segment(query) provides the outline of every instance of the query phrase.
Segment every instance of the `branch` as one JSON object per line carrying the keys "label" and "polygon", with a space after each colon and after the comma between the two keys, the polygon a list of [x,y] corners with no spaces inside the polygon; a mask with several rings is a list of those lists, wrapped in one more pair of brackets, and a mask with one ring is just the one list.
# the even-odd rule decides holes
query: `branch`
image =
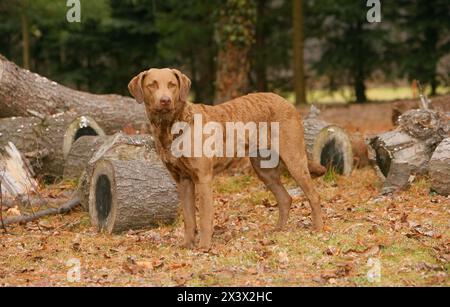
{"label": "branch", "polygon": [[57,208],[50,208],[45,210],[39,211],[34,214],[30,215],[24,215],[8,218],[1,222],[0,223],[0,227],[5,227],[9,225],[18,223],[23,224],[33,221],[37,220],[45,216],[55,215],[68,213],[73,209],[80,204],[80,198],[76,195],[70,200]]}

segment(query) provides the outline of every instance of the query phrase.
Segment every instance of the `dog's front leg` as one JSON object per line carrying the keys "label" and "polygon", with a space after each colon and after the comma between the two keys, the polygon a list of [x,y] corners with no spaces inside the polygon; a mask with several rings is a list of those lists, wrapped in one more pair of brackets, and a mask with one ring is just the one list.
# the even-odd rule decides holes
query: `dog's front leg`
{"label": "dog's front leg", "polygon": [[200,224],[200,241],[199,248],[203,250],[209,250],[211,247],[211,243],[213,232],[213,222],[214,214],[213,205],[213,201],[212,180],[207,181],[203,181],[196,184],[196,188],[198,193],[199,202]]}
{"label": "dog's front leg", "polygon": [[194,182],[189,179],[181,179],[178,185],[178,190],[181,203],[183,211],[184,224],[185,228],[185,237],[184,246],[187,248],[193,248],[195,244],[195,235],[197,227],[196,222],[195,209],[195,189]]}

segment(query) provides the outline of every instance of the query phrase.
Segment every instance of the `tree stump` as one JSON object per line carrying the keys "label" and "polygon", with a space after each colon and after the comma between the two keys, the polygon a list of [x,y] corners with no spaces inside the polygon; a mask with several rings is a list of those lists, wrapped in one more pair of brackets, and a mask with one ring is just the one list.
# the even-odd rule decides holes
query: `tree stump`
{"label": "tree stump", "polygon": [[433,154],[429,164],[429,175],[431,179],[432,186],[432,190],[441,195],[447,196],[450,195],[450,138],[447,138],[442,141]]}
{"label": "tree stump", "polygon": [[314,163],[320,164],[328,169],[332,169],[338,173],[344,175],[348,175],[352,172],[353,166],[353,159],[352,143],[347,133],[341,128],[330,124],[318,118],[320,111],[313,106],[309,115],[304,121],[304,127],[305,141],[308,159]]}
{"label": "tree stump", "polygon": [[80,137],[87,134],[94,135],[104,135],[104,132],[94,120],[85,116],[78,117],[76,113],[68,112],[45,117],[41,119],[36,117],[17,117],[0,119],[0,146],[4,146],[10,142],[15,143],[17,147],[30,161],[36,173],[46,178],[58,178],[62,176],[65,162],[65,157],[74,142]]}
{"label": "tree stump", "polygon": [[118,233],[126,230],[154,226],[159,224],[172,222],[177,215],[178,201],[177,190],[172,178],[155,151],[151,136],[126,136],[122,134],[117,134],[98,141],[102,143],[92,156],[80,181],[80,192],[82,205],[88,195],[88,205],[92,223],[100,231],[105,231],[109,233]]}
{"label": "tree stump", "polygon": [[385,180],[382,192],[384,194],[389,194],[399,189],[405,188],[414,176],[427,174],[430,159],[436,147],[449,133],[449,129],[448,120],[444,114],[437,111],[429,110],[413,110],[406,113],[399,118],[399,125],[397,129],[374,137],[369,140],[369,157],[380,177]]}

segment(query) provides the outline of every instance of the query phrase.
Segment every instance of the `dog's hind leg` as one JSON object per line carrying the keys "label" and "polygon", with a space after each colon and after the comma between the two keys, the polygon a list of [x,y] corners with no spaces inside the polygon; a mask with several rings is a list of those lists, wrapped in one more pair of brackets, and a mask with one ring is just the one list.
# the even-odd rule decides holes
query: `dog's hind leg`
{"label": "dog's hind leg", "polygon": [[281,165],[275,168],[261,168],[260,164],[261,160],[257,158],[251,158],[251,162],[254,169],[257,175],[263,182],[266,186],[274,195],[277,201],[279,209],[279,218],[276,230],[282,230],[286,225],[288,220],[290,207],[291,207],[292,199],[291,197],[282,184],[280,179],[281,171]]}
{"label": "dog's hind leg", "polygon": [[288,170],[297,183],[303,191],[308,199],[312,210],[312,220],[314,229],[318,231],[322,231],[323,227],[322,212],[320,202],[320,198],[313,185],[312,182],[311,176],[308,169],[308,164],[303,134],[298,132],[303,130],[300,119],[293,119],[282,123],[280,133],[280,155]]}

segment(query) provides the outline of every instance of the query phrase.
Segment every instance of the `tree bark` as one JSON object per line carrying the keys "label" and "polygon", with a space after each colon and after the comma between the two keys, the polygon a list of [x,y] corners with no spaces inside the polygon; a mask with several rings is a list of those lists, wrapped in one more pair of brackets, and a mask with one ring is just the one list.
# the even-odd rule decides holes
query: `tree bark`
{"label": "tree bark", "polygon": [[248,91],[248,77],[250,69],[249,52],[254,41],[256,17],[256,7],[253,0],[224,0],[219,13],[218,31],[219,43],[219,50],[217,62],[216,93],[215,103],[218,104],[238,97],[244,94]]}
{"label": "tree bark", "polygon": [[134,99],[117,95],[97,95],[70,89],[31,72],[20,68],[0,55],[0,117],[5,117],[20,116],[27,117],[31,115],[40,114],[41,117],[57,114],[63,112],[72,111],[79,115],[91,116],[109,135],[118,131],[124,127],[131,124],[137,130],[147,123],[144,107],[136,103]]}
{"label": "tree bark", "polygon": [[432,185],[432,189],[439,194],[446,196],[450,195],[450,138],[445,138],[436,149],[430,161],[429,168],[429,173],[431,180]]}
{"label": "tree bark", "polygon": [[296,100],[296,104],[307,104],[306,91],[305,64],[304,61],[304,25],[303,4],[303,0],[293,0],[293,41],[294,83],[294,87]]}

